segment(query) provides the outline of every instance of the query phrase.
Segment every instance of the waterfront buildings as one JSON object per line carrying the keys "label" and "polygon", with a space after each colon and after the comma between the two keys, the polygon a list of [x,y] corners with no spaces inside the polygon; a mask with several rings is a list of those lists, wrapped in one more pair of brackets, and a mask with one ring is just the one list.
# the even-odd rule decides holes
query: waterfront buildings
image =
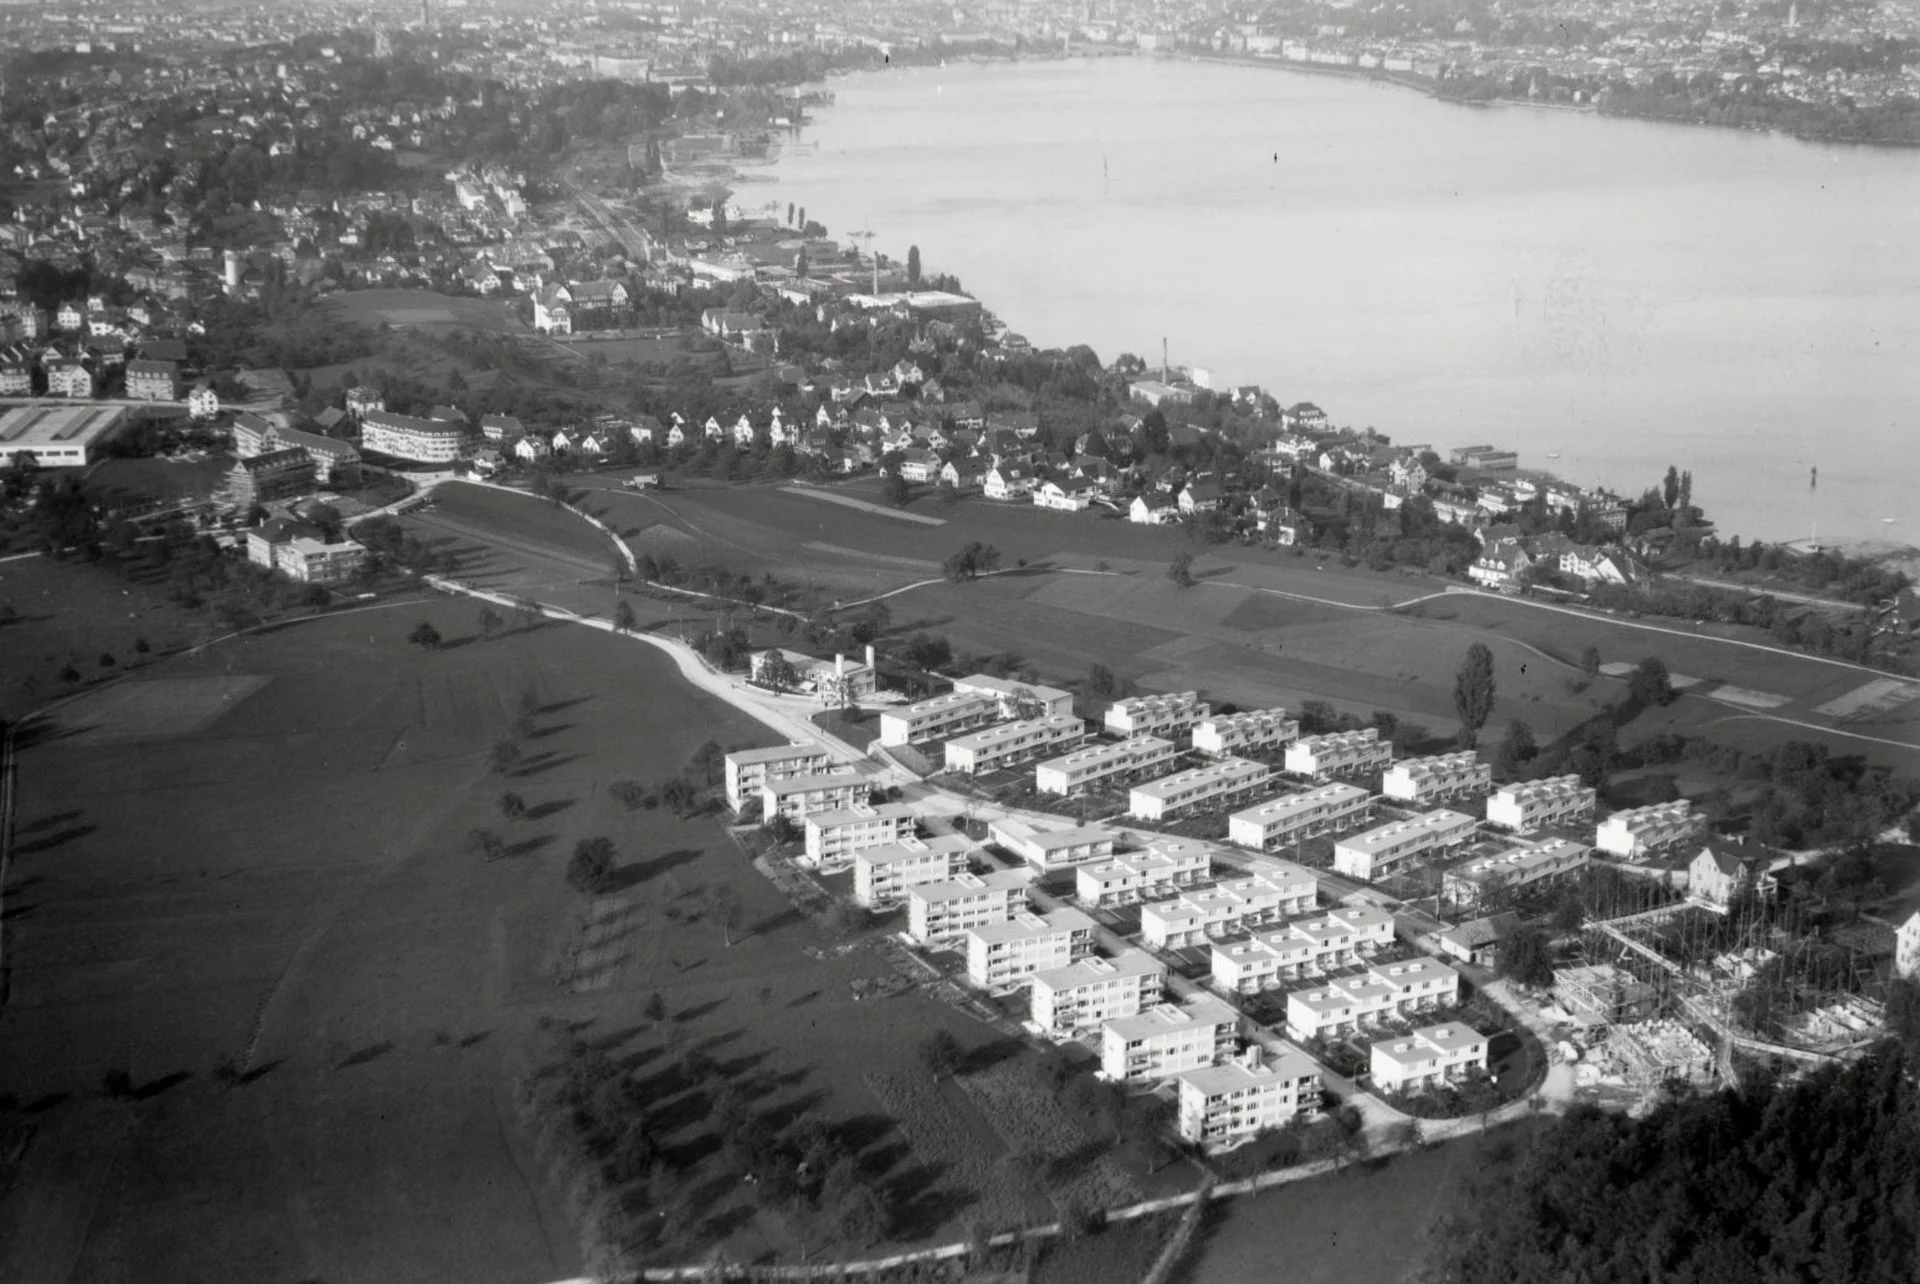
{"label": "waterfront buildings", "polygon": [[1449,809],[1438,809],[1406,820],[1394,821],[1337,841],[1334,847],[1333,862],[1336,872],[1365,882],[1391,876],[1422,856],[1448,850],[1466,842],[1477,832],[1477,819]]}
{"label": "waterfront buildings", "polygon": [[1699,820],[1693,815],[1688,800],[1674,801],[1616,812],[1600,823],[1596,830],[1594,845],[1600,850],[1628,860],[1640,860],[1694,834]]}
{"label": "waterfront buildings", "polygon": [[1383,775],[1381,792],[1385,798],[1428,807],[1439,802],[1485,794],[1491,787],[1492,765],[1480,760],[1472,750],[1453,753],[1405,759],[1392,764]]}
{"label": "waterfront buildings", "polygon": [[1530,833],[1542,827],[1574,825],[1588,820],[1594,815],[1596,791],[1582,783],[1578,775],[1568,774],[1538,780],[1500,785],[1487,799],[1485,813],[1488,823],[1522,834]]}
{"label": "waterfront buildings", "polygon": [[810,812],[804,816],[803,862],[829,871],[843,867],[847,859],[862,849],[894,843],[915,834],[915,814],[912,807],[902,803],[870,804],[863,800],[850,806]]}
{"label": "waterfront buildings", "polygon": [[1147,903],[1141,911],[1141,932],[1144,942],[1156,948],[1180,948],[1253,928],[1314,908],[1318,886],[1310,871],[1287,862],[1276,862],[1260,874],[1220,881],[1210,886],[1189,888],[1171,899]]}
{"label": "waterfront buildings", "polygon": [[1112,958],[1092,956],[1060,968],[1038,972],[1033,976],[1030,997],[1030,1018],[1042,1031],[1058,1035],[1069,1035],[1098,1027],[1107,1021],[1133,1016],[1161,1002],[1167,973],[1166,965],[1144,950],[1128,950]]}
{"label": "waterfront buildings", "polygon": [[1060,908],[1043,915],[1027,911],[1018,912],[1005,922],[974,927],[964,934],[968,978],[976,985],[993,991],[1015,987],[1037,972],[1058,969],[1087,956],[1092,950],[1095,926],[1092,919],[1072,908]]}
{"label": "waterfront buildings", "polygon": [[974,846],[964,835],[950,834],[921,839],[909,836],[896,842],[864,848],[853,853],[854,897],[861,906],[876,910],[888,909],[904,900],[909,889],[928,883],[946,883],[966,873]]}
{"label": "waterfront buildings", "polygon": [[1170,741],[1151,736],[1138,736],[1122,741],[1105,743],[1077,750],[1041,763],[1034,769],[1037,792],[1071,796],[1096,785],[1121,782],[1149,773],[1174,761],[1178,752]]}
{"label": "waterfront buildings", "polygon": [[1132,787],[1129,801],[1130,815],[1147,820],[1170,820],[1198,810],[1228,805],[1265,791],[1272,776],[1272,769],[1266,764],[1244,758],[1230,757]]}
{"label": "waterfront buildings", "polygon": [[1007,923],[1025,903],[1032,876],[1029,870],[1017,869],[978,874],[962,872],[943,882],[916,883],[906,888],[910,938],[919,945],[944,943],[963,936],[971,929]]}
{"label": "waterfront buildings", "polygon": [[1285,709],[1246,710],[1232,714],[1212,714],[1193,725],[1191,743],[1194,750],[1217,756],[1251,753],[1283,749],[1299,737],[1299,723],[1286,716]]}
{"label": "waterfront buildings", "polygon": [[1288,774],[1318,779],[1334,776],[1361,776],[1384,770],[1392,760],[1391,745],[1379,740],[1377,728],[1366,729],[1301,738],[1288,746],[1285,756],[1285,769]]}
{"label": "waterfront buildings", "polygon": [[785,745],[734,751],[724,756],[724,789],[729,806],[737,812],[750,799],[759,798],[762,784],[767,780],[802,774],[820,773],[828,769],[830,758],[826,750],[810,744],[794,743]]}
{"label": "waterfront buildings", "polygon": [[1447,1022],[1415,1029],[1406,1036],[1376,1040],[1370,1047],[1370,1073],[1375,1089],[1385,1093],[1415,1092],[1465,1077],[1470,1071],[1486,1069],[1489,1040],[1461,1022]]}
{"label": "waterfront buildings", "polygon": [[1026,760],[1038,754],[1078,743],[1085,735],[1085,723],[1076,714],[1063,713],[987,727],[949,740],[945,746],[945,765],[947,770],[971,774],[1003,768]]}
{"label": "waterfront buildings", "polygon": [[1109,1020],[1101,1026],[1101,1072],[1112,1082],[1130,1082],[1164,1078],[1226,1061],[1236,1050],[1240,1018],[1236,1009],[1212,996],[1197,996],[1180,1005],[1160,1004],[1132,1016]]}
{"label": "waterfront buildings", "polygon": [[1319,1070],[1312,1060],[1289,1049],[1270,1061],[1263,1061],[1260,1048],[1250,1048],[1241,1056],[1218,1065],[1193,1069],[1177,1074],[1177,1130],[1184,1141],[1205,1146],[1225,1144],[1285,1125],[1296,1116],[1318,1110],[1324,1095]]}
{"label": "waterfront buildings", "polygon": [[1371,812],[1372,796],[1360,786],[1343,783],[1330,783],[1256,804],[1229,816],[1228,837],[1236,845],[1265,852],[1325,833],[1336,832],[1365,822]]}

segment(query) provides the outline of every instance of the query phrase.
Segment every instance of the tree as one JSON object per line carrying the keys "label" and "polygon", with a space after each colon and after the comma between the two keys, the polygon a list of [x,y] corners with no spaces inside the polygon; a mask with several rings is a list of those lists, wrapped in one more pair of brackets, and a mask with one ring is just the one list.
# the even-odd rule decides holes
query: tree
{"label": "tree", "polygon": [[498,798],[498,806],[503,818],[510,822],[519,820],[526,815],[527,807],[522,797],[515,792],[503,792]]}
{"label": "tree", "polygon": [[645,805],[650,793],[638,780],[623,779],[613,782],[608,788],[608,792],[628,811],[639,810]]}
{"label": "tree", "polygon": [[921,1061],[936,1082],[957,1073],[963,1057],[963,1049],[956,1037],[948,1030],[939,1030],[930,1035],[921,1042],[918,1050]]}
{"label": "tree", "polygon": [[614,613],[613,622],[616,632],[624,634],[635,632],[637,624],[636,616],[631,603],[623,599],[617,605]]}
{"label": "tree", "polygon": [[945,578],[956,584],[973,580],[996,569],[1000,560],[1000,552],[993,546],[973,541],[945,560],[942,567]]}
{"label": "tree", "polygon": [[523,759],[523,754],[518,742],[511,738],[502,738],[494,743],[490,752],[490,768],[494,773],[502,775],[512,775]]}
{"label": "tree", "polygon": [[1665,706],[1675,697],[1670,675],[1662,659],[1650,655],[1642,659],[1635,667],[1629,677],[1629,697],[1644,707]]}
{"label": "tree", "polygon": [[614,848],[610,839],[604,837],[582,838],[576,842],[565,875],[568,884],[578,891],[590,894],[597,894],[607,889],[612,880]]}
{"label": "tree", "polygon": [[907,257],[906,268],[909,286],[916,287],[920,284],[922,271],[920,250],[917,244],[910,246]]}
{"label": "tree", "polygon": [[1086,683],[1087,693],[1100,698],[1111,698],[1117,691],[1117,681],[1112,671],[1102,664],[1096,663],[1090,667]]}
{"label": "tree", "polygon": [[408,636],[409,642],[429,651],[439,649],[442,644],[442,637],[434,626],[427,622],[422,621],[415,626]]}
{"label": "tree", "polygon": [[499,835],[490,829],[476,828],[469,832],[468,839],[470,847],[489,861],[497,859],[505,853],[505,844]]}
{"label": "tree", "polygon": [[882,482],[882,495],[888,503],[895,507],[904,507],[912,497],[912,486],[899,472],[888,472]]}
{"label": "tree", "polygon": [[1537,754],[1538,748],[1534,733],[1528,723],[1518,717],[1509,719],[1506,730],[1496,758],[1496,771],[1501,775],[1511,777]]}
{"label": "tree", "polygon": [[1665,508],[1671,510],[1678,504],[1680,490],[1680,481],[1679,472],[1676,466],[1670,465],[1663,480],[1662,493]]}
{"label": "tree", "polygon": [[1494,665],[1492,653],[1484,644],[1475,642],[1469,649],[1465,660],[1457,675],[1454,690],[1454,705],[1461,722],[1460,742],[1466,747],[1473,746],[1493,707],[1495,694]]}
{"label": "tree", "polygon": [[795,667],[784,653],[776,650],[768,654],[760,664],[758,676],[761,683],[777,695],[796,688],[800,679]]}
{"label": "tree", "polygon": [[477,617],[477,629],[483,638],[490,638],[504,623],[503,618],[488,605],[482,605]]}
{"label": "tree", "polygon": [[1192,572],[1194,557],[1190,552],[1181,552],[1175,556],[1167,569],[1166,576],[1180,588],[1191,588],[1196,582]]}
{"label": "tree", "polygon": [[1583,650],[1580,660],[1580,667],[1584,675],[1590,679],[1597,677],[1600,672],[1602,661],[1601,654],[1595,646],[1588,646]]}
{"label": "tree", "polygon": [[730,950],[732,943],[732,932],[738,928],[743,909],[737,892],[730,884],[717,883],[708,885],[704,897],[704,903],[707,914],[722,928],[725,944]]}
{"label": "tree", "polygon": [[1550,943],[1545,932],[1536,925],[1524,925],[1513,930],[1498,946],[1497,961],[1499,974],[1523,985],[1538,987],[1550,986],[1554,979],[1553,957]]}

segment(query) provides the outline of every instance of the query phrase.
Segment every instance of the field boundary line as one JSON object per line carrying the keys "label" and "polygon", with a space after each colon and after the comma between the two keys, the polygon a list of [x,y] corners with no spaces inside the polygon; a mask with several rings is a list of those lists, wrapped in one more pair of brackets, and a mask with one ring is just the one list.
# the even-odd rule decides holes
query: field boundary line
{"label": "field boundary line", "polygon": [[[1124,572],[1077,568],[1039,568],[1028,566],[1003,569],[979,573],[973,578],[983,579],[1020,574],[1077,574],[1095,576],[1124,577]],[[944,575],[919,581],[874,595],[838,604],[836,610],[847,610],[877,602],[914,590],[950,582]]]}
{"label": "field boundary line", "polygon": [[1830,735],[1840,736],[1913,752],[1920,753],[1920,744],[1899,741],[1823,726],[1813,723],[1779,716],[1754,713],[1729,714],[1705,724],[1710,726],[1729,721],[1753,720],[1778,723]]}

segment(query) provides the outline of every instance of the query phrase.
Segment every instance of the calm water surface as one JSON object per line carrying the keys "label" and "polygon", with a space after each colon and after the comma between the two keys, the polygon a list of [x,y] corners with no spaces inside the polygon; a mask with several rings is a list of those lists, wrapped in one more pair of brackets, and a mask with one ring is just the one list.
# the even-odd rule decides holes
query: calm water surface
{"label": "calm water surface", "polygon": [[917,243],[929,270],[952,271],[1009,325],[1044,347],[1089,342],[1105,361],[1131,350],[1157,365],[1164,336],[1176,364],[1207,366],[1219,383],[1260,382],[1283,401],[1316,400],[1338,421],[1440,448],[1491,441],[1522,452],[1522,463],[1633,491],[1657,482],[1670,462],[1695,473],[1695,497],[1727,531],[1770,539],[1841,536],[1920,541],[1920,151],[1831,148],[1763,135],[1615,120],[1562,111],[1448,106],[1394,87],[1257,68],[1129,58],[1099,61],[957,66],[865,75],[833,81],[838,98],[773,172],[777,185],[743,185],[738,201],[795,201],[839,236],[868,225],[880,250],[898,258]]}

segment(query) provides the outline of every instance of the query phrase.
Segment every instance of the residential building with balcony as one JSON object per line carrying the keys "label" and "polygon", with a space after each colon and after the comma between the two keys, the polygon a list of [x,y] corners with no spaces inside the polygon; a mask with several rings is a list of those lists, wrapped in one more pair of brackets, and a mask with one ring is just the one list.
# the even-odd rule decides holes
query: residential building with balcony
{"label": "residential building with balcony", "polygon": [[396,458],[419,462],[452,462],[462,456],[468,441],[468,432],[463,424],[433,419],[422,419],[379,410],[369,410],[361,416],[361,444],[363,449]]}
{"label": "residential building with balcony", "polygon": [[1153,736],[1176,742],[1190,734],[1191,729],[1208,715],[1209,709],[1195,691],[1141,696],[1115,701],[1104,713],[1104,727],[1109,733],[1120,736]]}
{"label": "residential building with balcony", "polygon": [[1318,1111],[1324,1096],[1319,1068],[1308,1056],[1289,1050],[1266,1062],[1259,1048],[1249,1048],[1243,1055],[1220,1064],[1188,1070],[1177,1075],[1177,1129],[1183,1140],[1196,1145],[1215,1146],[1227,1144],[1285,1125],[1294,1117]]}
{"label": "residential building with balcony", "polygon": [[1286,1027],[1289,1038],[1303,1040],[1355,1033],[1384,1019],[1457,1002],[1459,975],[1453,969],[1430,958],[1422,957],[1385,964],[1373,964],[1365,973],[1333,980],[1322,987],[1292,991],[1287,997]]}
{"label": "residential building with balcony", "polygon": [[1062,968],[1092,953],[1095,925],[1092,919],[1075,909],[1062,907],[1044,915],[1026,911],[1017,912],[1006,922],[970,928],[964,935],[968,977],[975,985],[991,990],[1003,990],[1020,985],[1037,972]]}
{"label": "residential building with balcony", "polygon": [[1500,785],[1486,800],[1485,815],[1488,823],[1521,834],[1527,834],[1544,827],[1576,825],[1591,820],[1595,812],[1596,790],[1581,783],[1579,775],[1568,774],[1549,778]]}
{"label": "residential building with balcony", "polygon": [[1392,914],[1371,905],[1339,906],[1323,914],[1299,920],[1239,941],[1215,942],[1211,948],[1210,974],[1215,987],[1230,993],[1251,994],[1363,961],[1394,942]]}
{"label": "residential building with balcony", "polygon": [[1594,845],[1600,850],[1631,861],[1640,860],[1692,836],[1699,826],[1699,818],[1692,813],[1690,802],[1682,800],[1620,811],[1609,816],[1597,826]]}
{"label": "residential building with balcony", "polygon": [[1250,710],[1231,714],[1211,714],[1195,724],[1191,732],[1193,749],[1215,756],[1233,755],[1284,749],[1299,738],[1299,723],[1286,716],[1285,709]]}
{"label": "residential building with balcony", "polygon": [[135,359],[127,362],[125,376],[126,396],[132,400],[175,401],[180,399],[182,387],[178,364],[170,360]]}
{"label": "residential building with balcony", "polygon": [[954,680],[953,689],[955,693],[988,695],[997,700],[1001,708],[1001,716],[1009,718],[1020,717],[1023,709],[1038,709],[1032,717],[1073,713],[1074,697],[1072,692],[1034,683],[1027,683],[980,673]]}
{"label": "residential building with balcony", "polygon": [[871,782],[857,771],[829,771],[822,773],[794,774],[763,780],[760,790],[764,817],[770,822],[777,814],[797,823],[813,813],[846,809],[867,801],[871,794]]}
{"label": "residential building with balcony", "polygon": [[1001,720],[1001,705],[993,696],[981,692],[956,690],[896,709],[885,709],[879,714],[880,743],[889,746],[901,746],[954,736]]}
{"label": "residential building with balcony", "polygon": [[1377,1040],[1370,1047],[1370,1073],[1375,1090],[1385,1093],[1416,1092],[1463,1078],[1471,1071],[1487,1069],[1489,1039],[1460,1022],[1448,1022],[1419,1028],[1404,1036]]}
{"label": "residential building with balcony", "polygon": [[1041,875],[1113,857],[1119,835],[1116,831],[1099,824],[1054,828],[1046,828],[1010,818],[993,821],[988,831],[993,841],[1024,861]]}
{"label": "residential building with balcony", "polygon": [[1074,713],[1044,715],[1035,719],[1004,723],[961,735],[945,743],[945,765],[947,770],[971,774],[994,770],[1018,764],[1038,755],[1076,744],[1084,739],[1086,723]]}
{"label": "residential building with balcony", "polygon": [[1150,843],[1140,850],[1125,852],[1100,862],[1080,865],[1076,871],[1076,898],[1084,908],[1104,908],[1156,899],[1206,880],[1210,873],[1213,848],[1209,844],[1189,839],[1168,838]]}
{"label": "residential building with balcony", "polygon": [[970,856],[977,848],[962,834],[947,834],[922,839],[909,836],[899,841],[858,850],[852,854],[855,899],[861,906],[875,910],[886,910],[905,901],[908,890],[923,884],[948,882],[968,872]]}
{"label": "residential building with balcony", "polygon": [[1069,1035],[1098,1027],[1108,1021],[1133,1016],[1161,1002],[1167,973],[1166,965],[1144,950],[1129,950],[1111,958],[1091,956],[1062,968],[1041,971],[1033,975],[1030,997],[1030,1019],[1042,1030],[1053,1035]]}
{"label": "residential building with balcony", "polygon": [[1155,948],[1175,949],[1250,930],[1311,909],[1316,904],[1317,884],[1310,870],[1287,862],[1275,862],[1261,873],[1188,889],[1172,899],[1147,903],[1141,911],[1141,939]]}
{"label": "residential building with balcony", "polygon": [[1372,796],[1362,787],[1345,783],[1329,783],[1262,802],[1229,816],[1228,837],[1235,845],[1267,852],[1314,836],[1346,830],[1365,822],[1371,814]]}
{"label": "residential building with balcony", "polygon": [[1920,977],[1920,911],[1916,911],[1900,924],[1895,933],[1894,975],[1904,978]]}
{"label": "residential building with balcony", "polygon": [[1369,727],[1360,730],[1300,738],[1286,748],[1284,770],[1291,775],[1320,779],[1337,776],[1361,776],[1385,770],[1392,761],[1391,745],[1380,740],[1376,728]]}
{"label": "residential building with balcony", "polygon": [[1334,844],[1333,861],[1335,872],[1364,881],[1373,881],[1393,875],[1422,857],[1445,852],[1469,841],[1477,831],[1478,819],[1449,809],[1437,809],[1409,819],[1391,822],[1342,839]]}
{"label": "residential building with balcony", "polygon": [[1492,767],[1470,750],[1453,753],[1404,759],[1390,765],[1383,775],[1381,792],[1384,798],[1424,806],[1446,801],[1484,795],[1492,786]]}
{"label": "residential building with balcony", "polygon": [[909,938],[923,946],[957,940],[973,929],[1007,923],[1027,904],[1027,891],[1033,876],[1029,870],[1015,869],[976,875],[964,871],[945,881],[909,885],[905,897],[909,912]]}
{"label": "residential building with balcony", "polygon": [[1169,741],[1151,736],[1136,736],[1124,741],[1104,743],[1080,749],[1038,764],[1034,772],[1037,792],[1071,796],[1096,785],[1115,784],[1150,773],[1173,762],[1177,755],[1176,747]]}
{"label": "residential building with balcony", "polygon": [[1445,871],[1442,882],[1442,894],[1457,906],[1467,908],[1482,904],[1492,892],[1531,885],[1581,868],[1588,863],[1591,853],[1590,845],[1566,838],[1555,838],[1525,845],[1491,856],[1476,858]]}
{"label": "residential building with balcony", "polygon": [[761,787],[767,780],[796,775],[821,773],[829,769],[830,757],[825,749],[810,744],[794,743],[785,745],[734,751],[726,754],[724,760],[724,789],[729,806],[737,812],[749,799],[759,799]]}
{"label": "residential building with balcony", "polygon": [[1135,786],[1130,790],[1129,811],[1134,818],[1146,820],[1169,820],[1201,810],[1212,810],[1251,798],[1267,790],[1273,773],[1269,765],[1245,758],[1230,757]]}
{"label": "residential building with balcony", "polygon": [[870,804],[863,799],[853,805],[806,813],[803,822],[804,836],[803,863],[829,872],[844,868],[853,854],[864,849],[895,843],[913,836],[916,823],[914,809],[905,803]]}
{"label": "residential building with balcony", "polygon": [[1235,1055],[1241,1014],[1225,1002],[1209,996],[1197,996],[1180,1005],[1160,1004],[1132,1016],[1109,1020],[1101,1026],[1101,1073],[1115,1083],[1155,1080],[1222,1063]]}

